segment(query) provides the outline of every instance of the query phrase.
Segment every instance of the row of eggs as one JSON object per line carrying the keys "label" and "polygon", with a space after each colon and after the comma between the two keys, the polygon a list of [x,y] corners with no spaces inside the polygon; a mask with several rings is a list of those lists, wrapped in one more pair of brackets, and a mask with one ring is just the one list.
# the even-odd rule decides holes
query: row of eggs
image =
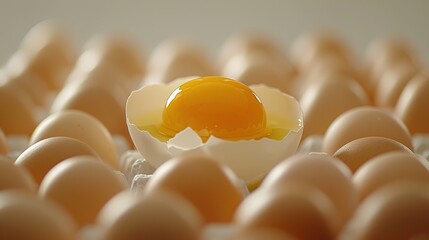
{"label": "row of eggs", "polygon": [[[47,22],[33,28],[22,43],[22,48],[8,64],[2,102],[13,108],[2,112],[2,128],[8,140],[18,133],[30,136],[30,147],[17,152],[15,164],[8,168],[26,175],[20,166],[27,170],[35,181],[20,179],[27,188],[37,190],[42,199],[52,200],[68,211],[67,218],[66,231],[51,239],[70,239],[73,222],[82,229],[93,224],[109,239],[123,239],[136,237],[138,231],[153,239],[178,239],[197,239],[202,225],[234,221],[239,228],[237,238],[249,239],[270,234],[280,239],[330,239],[344,235],[358,239],[376,239],[385,232],[380,221],[388,221],[382,214],[395,214],[391,205],[399,204],[410,195],[410,201],[423,201],[421,206],[427,205],[427,185],[398,186],[370,198],[358,206],[369,195],[388,183],[401,179],[427,182],[426,160],[419,155],[410,155],[415,148],[424,153],[424,143],[413,146],[411,134],[425,134],[424,116],[428,98],[420,93],[427,81],[411,51],[399,43],[389,42],[373,46],[372,55],[379,51],[381,56],[371,56],[370,80],[378,83],[364,81],[354,68],[346,49],[338,39],[324,35],[308,36],[296,42],[294,67],[270,42],[260,38],[239,37],[230,41],[221,54],[222,70],[218,72],[195,45],[179,41],[168,42],[154,52],[145,68],[135,48],[120,38],[103,38],[92,40],[74,65],[67,64],[68,48],[61,32]],[[171,81],[177,78],[190,75],[211,75],[217,73],[250,84],[264,83],[281,91],[262,86],[251,87],[261,100],[269,116],[278,114],[292,122],[289,134],[281,141],[263,139],[250,141],[225,141],[213,138],[204,143],[194,131],[185,130],[166,144],[139,127],[141,119],[160,119],[152,116],[143,116],[144,110],[162,106],[173,90],[181,86],[185,80]],[[401,78],[401,85],[382,88],[404,96],[391,97],[402,106],[414,104],[417,110],[395,111],[372,107],[360,107],[372,103],[380,105],[374,86],[399,81],[383,79]],[[322,154],[292,156],[280,164],[278,162],[293,154],[300,143],[301,133],[307,142],[316,139],[313,135],[325,135],[320,148],[310,146],[309,150],[324,151],[337,158]],[[16,96],[28,96],[34,90],[52,89],[44,93],[54,93],[52,104],[46,99],[27,107]],[[406,236],[425,235],[424,228],[413,227],[413,221],[403,223]],[[124,151],[134,145],[142,153],[118,151],[112,135],[121,138]],[[135,197],[126,192],[113,197],[127,188],[127,181],[146,197]],[[32,108],[40,110],[40,122],[23,110]],[[10,127],[14,123],[35,119],[31,127]],[[363,219],[369,210],[373,211],[374,203],[380,206],[373,219]],[[25,87],[24,80],[16,88],[14,79],[27,79],[34,87]],[[393,157],[380,154],[397,150],[407,153]],[[222,166],[201,156],[201,152],[220,161]],[[245,198],[248,188],[256,188],[268,172],[260,187]],[[12,192],[9,198],[22,199],[29,197]],[[179,196],[157,191],[173,188]],[[65,79],[64,72],[70,72],[63,88],[58,79]],[[378,155],[383,159],[412,159],[408,160],[370,160]],[[91,155],[80,160],[69,158],[77,155]],[[393,239],[404,237],[389,229]],[[286,92],[299,99],[303,114],[296,100],[282,92]],[[416,212],[428,211],[416,204]],[[427,219],[415,219],[426,227]],[[133,222],[145,222],[132,230]],[[38,41],[34,36],[52,36]],[[99,159],[117,171],[111,172]],[[14,89],[19,89],[22,93],[8,94]],[[37,82],[47,87],[37,89]],[[167,85],[151,85],[160,81]],[[172,156],[179,159],[167,162]],[[36,34],[48,30],[50,34]],[[413,104],[419,99],[426,102]],[[405,86],[408,80],[413,87]],[[144,81],[140,82],[146,70]]]}

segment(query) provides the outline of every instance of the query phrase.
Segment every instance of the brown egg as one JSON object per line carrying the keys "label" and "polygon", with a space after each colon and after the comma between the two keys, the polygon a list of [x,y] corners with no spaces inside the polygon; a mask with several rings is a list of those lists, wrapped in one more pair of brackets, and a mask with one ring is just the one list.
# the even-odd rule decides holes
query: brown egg
{"label": "brown egg", "polygon": [[47,85],[50,89],[57,89],[61,87],[66,77],[73,66],[75,61],[75,57],[74,50],[71,43],[70,43],[68,34],[64,31],[64,27],[50,21],[44,21],[34,26],[23,39],[21,43],[20,49],[17,53],[13,55],[7,66],[13,73],[20,73],[24,71],[28,71],[37,74]]}
{"label": "brown egg", "polygon": [[30,192],[36,192],[36,185],[30,174],[26,170],[14,165],[13,161],[4,156],[0,156],[0,191],[8,189],[17,189],[24,190]]}
{"label": "brown egg", "polygon": [[366,58],[365,62],[368,69],[368,73],[371,79],[373,88],[375,87],[383,74],[390,68],[396,65],[406,64],[410,66],[418,66],[418,61],[416,55],[413,50],[407,42],[403,39],[392,37],[385,36],[380,38],[374,39],[369,45],[366,52]]}
{"label": "brown egg", "polygon": [[295,155],[286,159],[275,167],[271,171],[262,182],[261,188],[269,188],[274,190],[287,187],[291,183],[299,183],[309,185],[316,188],[321,191],[333,202],[341,221],[341,225],[345,223],[352,214],[358,202],[357,193],[351,180],[351,173],[343,163],[336,159],[326,154],[303,154],[301,155]]}
{"label": "brown egg", "polygon": [[129,140],[130,144],[132,141],[129,135],[128,129],[125,118],[125,107],[126,99],[122,97],[120,93],[116,92],[114,88],[102,88],[95,86],[83,86],[79,87],[73,86],[63,88],[63,90],[54,101],[51,108],[51,112],[56,112],[68,110],[78,110],[89,114],[97,118],[108,130],[113,135],[120,135]]}
{"label": "brown egg", "polygon": [[272,36],[271,37],[264,33],[260,32],[249,32],[245,33],[242,33],[232,36],[225,41],[221,47],[219,57],[219,64],[220,68],[224,68],[227,63],[233,58],[238,55],[245,54],[255,54],[270,59],[277,61],[283,60],[285,67],[289,66],[291,69],[291,65],[287,61],[284,53],[279,45]]}
{"label": "brown egg", "polygon": [[150,71],[145,81],[152,82],[162,82],[167,83],[180,77],[193,76],[203,76],[214,75],[215,72],[213,64],[205,52],[202,46],[197,43],[184,39],[171,39],[159,44],[154,50],[149,58],[148,67]]}
{"label": "brown egg", "polygon": [[239,235],[233,237],[232,239],[235,240],[268,240],[266,239],[273,240],[296,240],[296,238],[280,230],[268,228],[255,228],[253,229],[249,229],[246,231],[239,233]]}
{"label": "brown egg", "polygon": [[117,150],[110,133],[102,123],[94,117],[81,111],[75,110],[67,110],[52,114],[43,120],[37,127],[31,137],[30,144],[31,145],[43,139],[51,137],[61,136],[74,138],[88,144],[91,148],[95,150],[100,157],[116,169],[119,169],[119,163]]}
{"label": "brown egg", "polygon": [[288,90],[290,79],[283,67],[283,64],[279,61],[274,61],[259,53],[250,53],[244,54],[238,54],[230,59],[223,69],[220,75],[233,79],[237,80],[247,85],[265,84],[270,87],[276,88],[286,93]]}
{"label": "brown egg", "polygon": [[359,207],[354,217],[340,236],[339,239],[361,240],[370,240],[387,239],[391,240],[414,239],[428,239],[429,233],[429,185],[413,182],[393,184],[381,189],[366,199]]}
{"label": "brown egg", "polygon": [[143,54],[137,43],[133,41],[131,37],[125,36],[122,34],[107,34],[95,36],[86,43],[84,51],[77,64],[77,68],[91,68],[95,65],[99,65],[107,67],[113,67],[128,76],[127,80],[134,81],[144,76],[146,70],[145,61]]}
{"label": "brown egg", "polygon": [[0,157],[1,155],[5,155],[9,152],[9,148],[8,144],[7,139],[2,129],[0,127]]}
{"label": "brown egg", "polygon": [[16,159],[15,164],[20,167],[25,168],[30,173],[37,184],[39,185],[49,170],[62,161],[73,156],[84,155],[88,155],[98,157],[98,154],[87,144],[76,139],[68,137],[50,137],[37,142],[32,145],[28,148]]}
{"label": "brown egg", "polygon": [[56,202],[64,208],[73,217],[80,227],[95,223],[96,217],[99,211],[109,199],[119,192],[126,189],[126,183],[115,174],[110,167],[93,156],[74,156],[63,161],[55,166],[48,172],[40,185],[39,194],[43,199],[50,199]]}
{"label": "brown egg", "polygon": [[322,149],[329,154],[333,154],[344,145],[353,140],[364,137],[377,136],[390,138],[403,144],[410,149],[413,150],[410,133],[402,121],[389,112],[373,107],[357,107],[343,113],[334,120],[327,130],[324,139]]}
{"label": "brown egg", "polygon": [[353,173],[369,160],[374,157],[384,153],[395,151],[401,151],[412,154],[413,152],[407,147],[401,143],[392,139],[383,137],[362,137],[354,140],[346,144],[336,151],[332,156],[338,159],[345,163],[350,169]]}
{"label": "brown egg", "polygon": [[353,177],[353,181],[358,191],[360,200],[364,199],[376,190],[395,182],[406,181],[421,181],[429,184],[429,172],[421,162],[412,154],[405,152],[389,152],[377,156],[371,159],[360,168],[357,171]]}
{"label": "brown egg", "polygon": [[254,192],[245,199],[237,210],[235,216],[235,221],[238,234],[243,233],[252,229],[266,228],[279,230],[298,239],[334,239],[336,232],[336,212],[332,203],[323,193],[316,189],[307,185],[295,184],[291,184],[283,188],[269,189],[259,189]]}
{"label": "brown egg", "polygon": [[62,209],[55,204],[49,201],[43,201],[34,195],[25,193],[20,191],[9,191],[0,191],[0,239],[23,239],[58,240],[72,240],[76,239],[76,225],[63,209]]}
{"label": "brown egg", "polygon": [[19,74],[6,74],[5,84],[10,85],[15,85],[16,87],[21,89],[24,94],[28,96],[28,97],[35,106],[45,107],[48,102],[50,93],[47,84],[39,77],[33,73],[26,71]]}
{"label": "brown egg", "polygon": [[230,222],[236,209],[244,197],[242,192],[239,187],[238,179],[231,170],[211,159],[204,157],[189,156],[189,157],[176,158],[166,162],[157,169],[148,183],[145,190],[149,194],[161,190],[168,190],[179,194],[192,203],[198,210],[206,223],[221,222]]}
{"label": "brown egg", "polygon": [[6,135],[31,135],[37,124],[36,114],[30,99],[26,96],[19,90],[15,88],[8,86],[2,85],[0,88],[0,124],[1,128]]}
{"label": "brown egg", "polygon": [[341,61],[345,62],[349,62],[351,57],[348,48],[345,44],[344,40],[340,37],[335,34],[326,31],[324,32],[312,32],[303,34],[296,39],[292,46],[292,56],[295,62],[299,68],[301,72],[304,72],[311,67],[311,65],[319,59],[324,56],[329,56],[337,58]]}
{"label": "brown egg", "polygon": [[400,95],[407,84],[417,73],[418,75],[417,69],[407,64],[400,65],[387,69],[380,79],[378,83],[375,87],[374,100],[375,105],[382,107],[390,108],[394,108],[396,105]]}
{"label": "brown egg", "polygon": [[412,134],[420,133],[425,134],[429,133],[429,113],[428,109],[429,103],[429,97],[428,93],[429,89],[429,76],[421,76],[414,79],[408,83],[402,92],[398,100],[395,112],[408,128]]}
{"label": "brown egg", "polygon": [[300,100],[300,104],[304,114],[304,127],[303,138],[313,135],[324,135],[331,123],[341,114],[346,111],[356,107],[363,106],[368,104],[368,99],[364,91],[355,81],[339,79],[329,81],[315,82],[307,88]]}
{"label": "brown egg", "polygon": [[153,194],[141,196],[137,196],[129,192],[122,192],[111,199],[102,209],[98,217],[98,223],[102,232],[102,239],[109,240],[155,239],[166,240],[170,239],[193,240],[199,239],[199,235],[202,224],[202,219],[198,212],[189,202],[177,195],[170,192],[160,192]]}

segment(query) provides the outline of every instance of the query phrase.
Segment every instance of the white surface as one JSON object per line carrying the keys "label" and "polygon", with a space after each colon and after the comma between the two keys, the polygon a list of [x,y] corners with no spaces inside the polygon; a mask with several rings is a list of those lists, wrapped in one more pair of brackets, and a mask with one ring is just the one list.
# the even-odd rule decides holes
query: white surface
{"label": "white surface", "polygon": [[361,54],[367,43],[375,37],[386,33],[404,36],[419,52],[427,63],[429,56],[429,1],[421,0],[404,1],[400,0],[357,0],[351,1],[329,0],[267,0],[263,1],[249,0],[241,0],[231,1],[227,0],[207,1],[198,0],[176,1],[145,0],[147,1],[129,0],[0,0],[0,65],[2,65],[17,48],[21,39],[34,24],[45,19],[56,19],[69,28],[79,46],[94,34],[116,30],[129,34],[139,41],[147,53],[159,42],[169,37],[180,36],[188,36],[208,47],[214,52],[228,36],[241,30],[260,29],[277,38],[287,50],[292,41],[302,32],[323,27],[337,31],[342,34],[357,53]]}

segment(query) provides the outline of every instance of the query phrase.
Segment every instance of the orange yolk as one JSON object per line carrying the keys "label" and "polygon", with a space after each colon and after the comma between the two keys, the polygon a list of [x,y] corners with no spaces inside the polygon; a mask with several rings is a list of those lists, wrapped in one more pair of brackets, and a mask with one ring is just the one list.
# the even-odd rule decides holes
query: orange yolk
{"label": "orange yolk", "polygon": [[250,88],[240,82],[226,78],[217,76],[211,76],[195,79],[187,82],[178,87],[170,96],[167,101],[163,113],[163,120],[161,128],[162,133],[169,136],[174,136],[185,128],[190,127],[205,141],[211,136],[227,140],[242,140],[257,139],[267,135],[265,110],[260,100]]}

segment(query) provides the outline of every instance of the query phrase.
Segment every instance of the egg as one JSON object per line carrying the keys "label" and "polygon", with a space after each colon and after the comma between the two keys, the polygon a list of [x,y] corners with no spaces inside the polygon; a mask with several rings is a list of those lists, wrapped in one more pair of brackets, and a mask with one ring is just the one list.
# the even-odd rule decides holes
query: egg
{"label": "egg", "polygon": [[193,156],[195,157],[185,157],[173,159],[163,164],[154,172],[145,189],[146,194],[153,194],[159,191],[173,191],[191,202],[201,214],[205,223],[231,222],[236,209],[244,197],[240,187],[238,178],[227,168],[212,159]]}
{"label": "egg", "polygon": [[7,139],[2,129],[0,127],[0,157],[1,155],[5,155],[9,152],[9,148],[8,144]]}
{"label": "egg", "polygon": [[371,195],[360,205],[354,217],[350,222],[348,226],[339,237],[339,239],[348,239],[353,240],[364,239],[368,240],[385,239],[399,240],[402,239],[426,239],[429,235],[429,185],[412,182],[404,183],[393,184],[383,188]]}
{"label": "egg", "polygon": [[375,136],[391,138],[403,144],[411,150],[413,150],[410,133],[404,123],[391,113],[377,108],[367,106],[369,107],[360,107],[354,108],[343,113],[333,121],[327,130],[324,139],[322,149],[329,154],[333,154],[344,145],[353,140],[364,137]]}
{"label": "egg", "polygon": [[407,84],[401,94],[398,100],[395,110],[396,113],[399,117],[405,124],[413,135],[419,133],[425,134],[429,133],[429,114],[427,109],[429,102],[429,98],[427,92],[429,89],[429,76],[422,76],[414,79]]}
{"label": "egg", "polygon": [[[106,88],[94,86],[86,86],[76,87],[73,86],[64,88],[61,92],[62,94],[57,96],[52,105],[51,112],[57,112],[67,110],[78,110],[89,114],[97,118],[107,129],[112,135],[118,135],[125,138],[129,138],[128,128],[124,119],[125,113],[125,104],[126,100],[125,95],[120,94],[113,88]],[[131,139],[128,140],[131,144]]]}
{"label": "egg", "polygon": [[57,203],[67,211],[77,223],[79,227],[83,227],[89,224],[94,224],[97,216],[100,210],[108,200],[118,193],[126,189],[126,183],[119,178],[112,170],[109,166],[104,163],[94,156],[74,156],[63,161],[52,168],[46,175],[39,187],[39,195],[44,199],[49,199]]}
{"label": "egg", "polygon": [[[234,80],[216,76],[204,78],[180,79],[168,85],[160,84],[147,85],[138,90],[132,92],[128,99],[126,107],[127,122],[130,134],[137,149],[150,164],[157,167],[172,157],[195,152],[203,152],[208,156],[230,167],[236,174],[250,185],[255,184],[277,163],[296,151],[302,134],[303,122],[302,113],[298,103],[294,98],[279,91],[265,86],[254,86],[250,88]],[[185,90],[184,98],[189,98],[189,104],[202,107],[188,107],[180,101],[173,101],[177,93],[181,92],[182,87],[189,88],[189,96]],[[160,134],[159,128],[163,123],[167,122],[162,129],[170,134],[175,134],[173,138],[168,139],[165,134]],[[163,116],[164,108],[172,102],[175,102],[168,116]],[[200,83],[208,82],[207,88],[193,87],[195,83]],[[272,129],[271,138],[265,136]]]}
{"label": "egg", "polygon": [[158,82],[169,83],[177,78],[198,75],[211,75],[215,73],[214,65],[212,61],[204,50],[204,48],[197,43],[187,39],[171,39],[160,43],[153,51],[149,58],[148,67],[150,70],[144,81],[148,83],[160,83]]}
{"label": "egg", "polygon": [[351,180],[352,175],[349,169],[340,161],[326,154],[314,154],[301,154],[292,156],[286,159],[273,168],[263,181],[260,188],[268,188],[273,190],[286,188],[291,183],[299,183],[308,185],[316,188],[324,193],[333,203],[336,209],[342,225],[347,221],[354,211],[358,203],[358,197],[357,192]]}
{"label": "egg", "polygon": [[36,185],[33,179],[29,173],[24,169],[20,167],[14,165],[13,161],[4,156],[0,156],[0,192],[9,189],[18,189],[30,192],[36,192]]}
{"label": "egg", "polygon": [[264,240],[268,239],[273,240],[295,240],[297,239],[289,234],[288,234],[276,229],[264,228],[257,228],[253,229],[250,229],[244,232],[242,232],[238,235],[233,237],[232,239],[235,240]]}
{"label": "egg", "polygon": [[162,192],[150,195],[138,196],[134,195],[129,192],[123,192],[118,194],[106,203],[106,205],[102,208],[98,217],[98,226],[100,226],[102,233],[102,239],[109,240],[148,239],[171,239],[194,240],[199,239],[202,224],[202,220],[196,209],[188,202],[179,196],[170,192]]}
{"label": "egg", "polygon": [[329,56],[337,58],[341,61],[345,62],[349,62],[351,57],[348,48],[345,44],[341,37],[333,33],[326,31],[321,31],[317,32],[315,31],[313,32],[305,33],[300,36],[293,42],[292,47],[292,57],[301,72],[304,72],[308,69],[316,62],[321,58],[325,56]]}
{"label": "egg", "polygon": [[34,131],[30,139],[30,145],[31,145],[41,140],[46,138],[59,136],[75,138],[87,144],[96,151],[99,156],[113,167],[117,169],[119,168],[119,163],[117,150],[110,133],[102,123],[94,117],[88,114],[78,110],[67,110],[52,114],[43,120]]}
{"label": "egg", "polygon": [[6,66],[12,73],[20,73],[24,71],[29,71],[39,76],[47,85],[51,90],[59,89],[62,85],[65,79],[75,62],[75,53],[70,38],[66,32],[64,27],[52,21],[43,21],[33,27],[22,40],[20,48],[12,57]]}
{"label": "egg", "polygon": [[1,85],[0,88],[0,125],[2,129],[6,135],[24,135],[28,136],[32,134],[38,123],[36,116],[36,114],[30,99],[22,93],[19,89],[13,88],[9,86]]}
{"label": "egg", "polygon": [[73,156],[86,155],[98,157],[98,155],[88,144],[73,138],[59,136],[61,137],[52,137],[44,139],[35,143],[26,149],[23,153],[19,155],[15,162],[16,165],[25,169],[29,172],[37,184],[39,185],[49,170],[62,161]]}
{"label": "egg", "polygon": [[374,99],[375,97],[374,103],[378,106],[393,109],[396,105],[400,95],[405,87],[409,81],[415,77],[418,73],[415,67],[411,67],[410,65],[406,64],[400,64],[385,70],[385,73],[381,77],[378,83],[375,88]]}
{"label": "egg", "polygon": [[360,199],[364,199],[372,193],[389,184],[402,181],[422,181],[429,185],[429,172],[421,162],[412,154],[404,152],[389,152],[377,156],[371,159],[362,166],[353,176],[353,181],[358,191]]}
{"label": "egg", "polygon": [[383,137],[377,137],[374,136],[370,137],[365,137],[356,139],[346,144],[336,151],[332,156],[344,162],[353,173],[369,160],[374,157],[384,153],[395,151],[400,151],[405,152],[410,154],[414,153],[410,149],[401,143],[392,139]]}
{"label": "egg", "polygon": [[261,228],[276,229],[297,239],[335,239],[337,223],[336,214],[333,204],[322,192],[310,186],[297,184],[291,184],[281,189],[277,188],[270,191],[265,189],[259,189],[254,192],[243,201],[236,213],[235,217],[235,221],[237,228],[237,234],[251,230]]}
{"label": "egg", "polygon": [[111,34],[97,35],[91,38],[85,45],[84,50],[76,65],[76,68],[88,70],[93,68],[94,66],[98,65],[109,68],[115,68],[128,77],[124,80],[132,81],[128,84],[135,85],[137,80],[143,77],[146,71],[146,61],[143,53],[139,46],[131,37],[124,34],[120,34],[110,33]]}
{"label": "egg", "polygon": [[282,62],[278,60],[272,60],[265,56],[259,53],[250,53],[244,54],[238,54],[230,59],[225,65],[221,72],[221,75],[233,79],[235,79],[247,85],[264,84],[273,88],[276,88],[286,93],[288,92],[291,79],[287,72],[284,70]]}
{"label": "egg", "polygon": [[361,86],[352,80],[339,79],[329,81],[315,82],[309,85],[302,96],[299,101],[304,115],[304,122],[305,128],[303,134],[303,138],[314,135],[324,135],[331,123],[342,113],[353,108],[366,105],[370,102]]}
{"label": "egg", "polygon": [[43,201],[39,198],[33,195],[19,191],[9,191],[0,191],[0,239],[27,239],[60,240],[72,240],[76,239],[76,226],[72,219],[64,211],[64,210],[55,204],[49,201]]}

